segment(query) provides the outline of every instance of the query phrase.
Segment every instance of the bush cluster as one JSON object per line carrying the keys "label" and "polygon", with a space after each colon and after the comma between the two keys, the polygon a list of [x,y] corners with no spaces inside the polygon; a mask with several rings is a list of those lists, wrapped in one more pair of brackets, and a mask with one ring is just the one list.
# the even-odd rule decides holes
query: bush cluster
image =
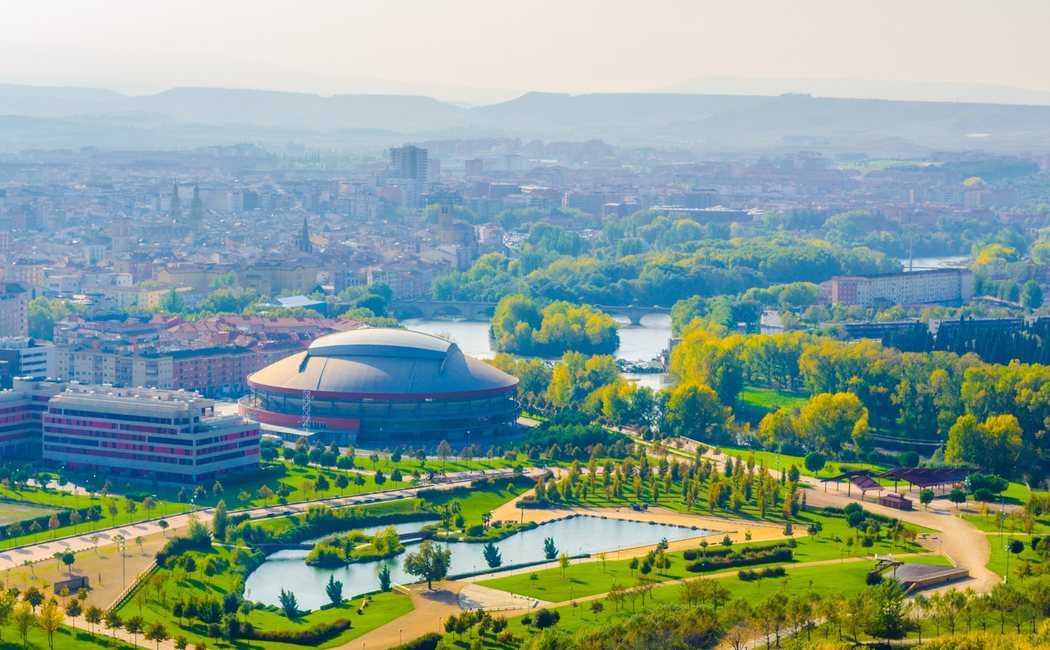
{"label": "bush cluster", "polygon": [[793,550],[787,544],[774,546],[756,547],[750,547],[732,551],[720,557],[706,557],[695,560],[686,565],[686,569],[691,572],[703,572],[712,570],[777,562],[790,562],[793,558]]}
{"label": "bush cluster", "polygon": [[743,581],[752,581],[765,578],[778,578],[786,575],[786,569],[783,567],[767,567],[757,571],[748,569],[739,571],[738,578]]}
{"label": "bush cluster", "polygon": [[285,643],[310,646],[317,646],[338,636],[351,627],[351,621],[344,619],[339,619],[334,621],[318,624],[306,629],[259,630],[254,628],[248,631],[244,638],[261,641]]}

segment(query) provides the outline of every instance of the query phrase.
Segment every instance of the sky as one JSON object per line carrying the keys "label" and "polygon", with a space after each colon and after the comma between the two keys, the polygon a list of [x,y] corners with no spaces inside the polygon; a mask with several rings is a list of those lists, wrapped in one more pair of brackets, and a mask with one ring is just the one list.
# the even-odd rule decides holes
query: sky
{"label": "sky", "polygon": [[322,93],[417,91],[476,102],[530,90],[573,93],[649,91],[668,88],[694,77],[846,79],[1000,84],[1050,92],[1050,41],[1045,34],[1050,18],[1050,3],[1043,0],[720,0],[370,0],[95,0],[35,0],[6,3],[0,30],[0,82],[106,87],[132,93],[148,93],[179,85],[252,87]]}

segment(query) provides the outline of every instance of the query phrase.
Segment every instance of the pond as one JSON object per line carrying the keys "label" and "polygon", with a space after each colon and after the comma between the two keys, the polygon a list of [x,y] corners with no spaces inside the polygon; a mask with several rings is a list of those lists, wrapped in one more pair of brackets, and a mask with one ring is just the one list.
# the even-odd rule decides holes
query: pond
{"label": "pond", "polygon": [[[559,550],[574,555],[608,552],[654,544],[665,538],[671,541],[701,536],[708,531],[669,525],[581,516],[546,523],[534,529],[521,532],[496,543],[502,552],[503,566],[543,561],[543,538],[552,537]],[[312,567],[305,564],[306,551],[281,551],[273,554],[247,578],[244,597],[265,604],[279,605],[279,592],[283,588],[294,592],[301,608],[316,609],[328,602],[323,588],[331,575],[344,583],[344,592],[348,597],[378,589],[378,572],[384,564],[390,568],[393,584],[409,584],[419,581],[403,572],[404,554],[387,560],[356,564],[334,569]],[[449,543],[452,553],[450,575],[479,571],[487,567],[483,556],[483,543]],[[400,533],[417,531],[425,522],[414,522],[396,526]],[[374,533],[377,528],[363,529]]]}

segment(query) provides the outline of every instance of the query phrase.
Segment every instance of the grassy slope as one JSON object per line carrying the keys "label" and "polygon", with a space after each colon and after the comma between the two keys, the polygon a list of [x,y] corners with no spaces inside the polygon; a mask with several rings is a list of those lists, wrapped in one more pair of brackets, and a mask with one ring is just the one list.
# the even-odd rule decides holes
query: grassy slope
{"label": "grassy slope", "polygon": [[[163,582],[160,589],[149,588],[139,593],[146,593],[140,607],[138,595],[118,610],[123,619],[140,614],[148,623],[158,620],[164,622],[172,634],[183,634],[193,643],[202,641],[213,647],[258,648],[268,650],[290,650],[303,647],[290,644],[269,642],[243,641],[233,645],[221,643],[203,636],[205,631],[200,625],[192,626],[185,620],[181,628],[176,620],[172,620],[171,607],[175,601],[195,596],[199,599],[210,596],[218,599],[239,588],[239,576],[232,570],[213,576],[203,576],[199,573],[180,580],[168,569],[162,569],[157,572]],[[341,607],[314,611],[295,621],[291,621],[281,614],[268,608],[253,610],[247,617],[254,627],[261,630],[306,629],[316,624],[342,619],[350,620],[353,627],[343,634],[319,647],[331,647],[343,644],[412,610],[411,602],[406,596],[392,593],[376,595],[362,615],[355,614],[360,601],[356,600]],[[223,558],[232,562],[232,550],[223,548],[215,548],[209,553],[191,553],[201,567],[210,558]]]}

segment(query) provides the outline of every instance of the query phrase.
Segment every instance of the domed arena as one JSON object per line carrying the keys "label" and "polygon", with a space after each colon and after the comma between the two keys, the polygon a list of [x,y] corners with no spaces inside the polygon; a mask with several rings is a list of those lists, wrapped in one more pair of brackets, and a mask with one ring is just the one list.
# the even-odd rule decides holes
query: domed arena
{"label": "domed arena", "polygon": [[486,444],[493,439],[510,437],[517,433],[519,409],[516,399],[517,379],[475,358],[464,355],[455,343],[420,332],[381,328],[366,328],[320,337],[305,350],[270,365],[248,377],[249,395],[241,400],[241,414],[262,424],[265,430],[290,440],[303,436],[329,443],[378,449],[404,447],[433,449],[443,439],[454,445]]}

